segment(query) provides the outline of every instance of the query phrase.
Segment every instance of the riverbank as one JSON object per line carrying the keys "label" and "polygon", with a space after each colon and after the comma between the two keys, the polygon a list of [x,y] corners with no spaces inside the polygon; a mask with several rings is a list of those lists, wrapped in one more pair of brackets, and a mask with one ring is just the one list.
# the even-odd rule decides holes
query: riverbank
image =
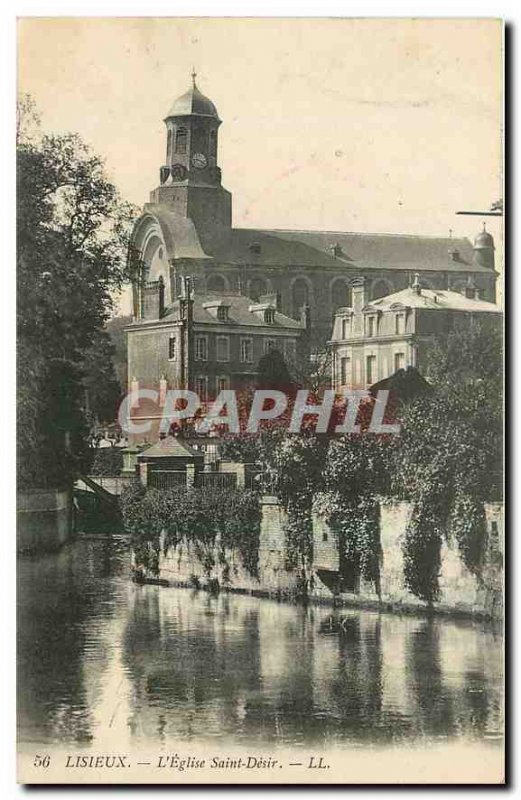
{"label": "riverbank", "polygon": [[405,588],[403,542],[412,509],[409,503],[401,501],[381,502],[379,508],[380,543],[381,541],[379,592],[373,582],[364,580],[359,572],[346,570],[335,533],[319,516],[313,515],[313,559],[304,570],[288,567],[285,532],[286,511],[276,497],[264,496],[261,502],[262,513],[256,569],[252,571],[239,549],[226,547],[217,535],[213,543],[203,547],[185,538],[169,548],[161,537],[156,569],[151,570],[139,565],[144,578],[173,586],[186,586],[275,599],[299,600],[331,606],[393,611],[406,614],[433,615],[501,621],[503,616],[503,520],[501,504],[489,504],[485,507],[488,541],[480,575],[471,573],[465,565],[455,544],[442,542],[439,576],[440,593],[437,602],[429,606]]}

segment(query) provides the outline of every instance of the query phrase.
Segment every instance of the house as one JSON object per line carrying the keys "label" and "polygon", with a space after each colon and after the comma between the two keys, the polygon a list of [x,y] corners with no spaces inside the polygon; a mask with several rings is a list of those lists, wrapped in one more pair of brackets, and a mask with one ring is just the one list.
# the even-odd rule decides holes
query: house
{"label": "house", "polygon": [[473,281],[469,278],[462,292],[428,288],[424,287],[418,272],[412,285],[402,290],[374,300],[369,300],[367,282],[361,277],[353,287],[352,306],[338,309],[335,316],[332,336],[329,343],[333,356],[332,376],[334,388],[366,388],[407,367],[413,367],[421,371],[425,364],[427,352],[436,334],[447,333],[455,327],[469,325],[475,320],[484,319],[502,322],[502,311],[496,304],[482,298]]}

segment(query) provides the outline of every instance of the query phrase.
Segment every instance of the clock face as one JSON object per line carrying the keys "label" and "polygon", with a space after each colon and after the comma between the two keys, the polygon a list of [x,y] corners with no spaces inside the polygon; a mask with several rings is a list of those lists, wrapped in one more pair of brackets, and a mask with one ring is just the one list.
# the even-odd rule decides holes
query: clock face
{"label": "clock face", "polygon": [[192,158],[192,164],[195,168],[202,169],[207,166],[207,160],[205,155],[201,153],[195,153]]}
{"label": "clock face", "polygon": [[181,164],[177,163],[171,167],[171,176],[174,181],[181,181],[185,179],[187,175],[187,171],[185,167]]}

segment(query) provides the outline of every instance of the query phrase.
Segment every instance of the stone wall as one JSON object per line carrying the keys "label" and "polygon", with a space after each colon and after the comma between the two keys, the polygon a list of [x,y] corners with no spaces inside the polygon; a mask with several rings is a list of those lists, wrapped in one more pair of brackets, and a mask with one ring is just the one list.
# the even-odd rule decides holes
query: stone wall
{"label": "stone wall", "polygon": [[26,553],[57,550],[72,535],[72,521],[71,492],[67,490],[29,490],[17,493],[17,551]]}
{"label": "stone wall", "polygon": [[[170,583],[206,586],[215,585],[227,590],[281,597],[294,597],[299,594],[302,577],[299,571],[286,569],[284,534],[285,512],[276,497],[265,496],[262,500],[262,517],[257,576],[252,576],[242,564],[240,553],[230,550],[223,551],[218,541],[213,549],[214,568],[206,572],[193,544],[184,542],[161,557],[159,578]],[[320,517],[314,517],[314,563],[306,575],[310,599],[317,601],[369,607],[379,606],[400,611],[422,611],[427,606],[404,587],[402,544],[411,510],[409,503],[381,501],[380,521],[382,556],[381,567],[381,598],[377,595],[372,584],[360,579],[354,592],[338,592],[339,553],[335,534]],[[434,608],[439,612],[500,618],[502,611],[503,553],[503,504],[496,503],[485,506],[488,535],[486,562],[481,581],[470,573],[461,561],[456,546],[442,545],[440,581],[441,598]]]}

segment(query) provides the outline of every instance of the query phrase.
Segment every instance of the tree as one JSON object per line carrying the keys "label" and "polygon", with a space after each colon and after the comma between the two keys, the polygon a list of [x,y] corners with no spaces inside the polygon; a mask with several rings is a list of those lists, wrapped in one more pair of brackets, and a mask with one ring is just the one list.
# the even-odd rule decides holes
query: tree
{"label": "tree", "polygon": [[55,486],[69,482],[85,457],[84,379],[89,349],[100,343],[100,332],[112,309],[114,292],[120,289],[126,279],[126,249],[134,208],[122,201],[116,189],[105,176],[103,163],[76,134],[41,135],[35,127],[34,105],[24,97],[19,108],[17,152],[17,251],[18,419],[18,464],[20,481],[33,486]]}
{"label": "tree", "polygon": [[261,357],[258,364],[258,371],[257,384],[258,388],[267,389],[273,389],[287,392],[293,385],[289,371],[283,356],[277,349],[272,349]]}
{"label": "tree", "polygon": [[395,481],[401,492],[413,502],[413,513],[405,539],[405,581],[412,592],[429,603],[437,598],[441,543],[443,539],[456,540],[465,565],[479,577],[484,556],[485,532],[484,503],[501,495],[502,475],[502,396],[503,392],[502,359],[502,333],[496,321],[480,322],[463,329],[455,329],[437,340],[430,353],[427,369],[434,392],[418,398],[404,409],[401,436],[396,450]]}

